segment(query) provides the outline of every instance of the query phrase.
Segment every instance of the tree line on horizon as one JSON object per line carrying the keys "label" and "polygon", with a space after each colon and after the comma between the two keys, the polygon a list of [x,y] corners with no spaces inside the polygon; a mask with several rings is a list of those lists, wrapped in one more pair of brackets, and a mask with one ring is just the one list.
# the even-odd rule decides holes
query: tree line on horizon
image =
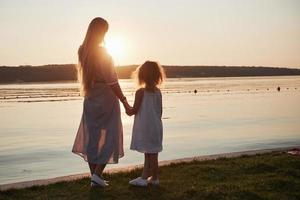
{"label": "tree line on horizon", "polygon": [[[181,78],[204,77],[230,77],[253,76],[271,76],[294,75],[300,75],[300,69],[265,67],[234,66],[163,66],[166,72],[167,78]],[[0,66],[0,83],[11,83],[34,82],[76,81],[77,77],[77,70],[75,64],[57,64],[55,65],[31,66],[20,66],[16,67],[8,66]],[[121,66],[116,68],[117,74],[120,79],[126,79],[130,78],[132,73],[138,65],[128,65],[126,66]]]}

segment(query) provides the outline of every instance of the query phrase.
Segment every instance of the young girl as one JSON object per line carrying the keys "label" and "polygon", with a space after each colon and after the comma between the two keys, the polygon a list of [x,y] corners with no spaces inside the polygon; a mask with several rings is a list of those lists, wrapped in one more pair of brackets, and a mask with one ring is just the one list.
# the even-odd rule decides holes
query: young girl
{"label": "young girl", "polygon": [[126,113],[129,115],[135,115],[130,149],[143,153],[145,157],[144,162],[144,168],[141,176],[129,182],[129,184],[139,186],[147,186],[148,184],[159,185],[158,172],[158,153],[162,151],[162,145],[163,131],[161,118],[162,116],[162,97],[160,89],[158,87],[164,79],[165,75],[163,68],[156,62],[147,61],[136,69],[137,80],[141,88],[136,91],[135,96],[135,101],[133,107],[126,107]]}

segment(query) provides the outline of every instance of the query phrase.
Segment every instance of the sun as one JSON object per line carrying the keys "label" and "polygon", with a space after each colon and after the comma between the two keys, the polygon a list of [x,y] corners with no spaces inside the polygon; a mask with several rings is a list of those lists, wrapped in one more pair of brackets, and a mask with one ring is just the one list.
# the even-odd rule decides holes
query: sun
{"label": "sun", "polygon": [[112,56],[116,64],[120,64],[120,63],[123,58],[125,53],[124,48],[124,42],[118,37],[109,37],[105,39],[105,46],[110,55]]}

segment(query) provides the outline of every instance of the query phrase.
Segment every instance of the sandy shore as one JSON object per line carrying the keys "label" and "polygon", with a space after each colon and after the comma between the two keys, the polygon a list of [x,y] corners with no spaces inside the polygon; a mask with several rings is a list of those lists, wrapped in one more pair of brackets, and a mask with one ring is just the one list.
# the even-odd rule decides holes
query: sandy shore
{"label": "sandy shore", "polygon": [[[211,160],[221,158],[229,158],[238,157],[244,155],[251,155],[275,152],[285,151],[292,148],[300,148],[299,146],[295,146],[291,147],[281,148],[268,149],[256,150],[236,152],[217,154],[211,155],[207,155],[194,157],[190,157],[178,159],[162,161],[159,162],[159,166],[163,166],[171,164],[171,163],[190,162],[194,160],[200,161],[207,160]],[[2,191],[10,189],[20,189],[35,186],[39,186],[51,184],[64,181],[71,181],[91,176],[90,175],[89,173],[81,173],[83,174],[78,174],[66,176],[57,177],[48,179],[44,179],[29,181],[20,182],[0,185],[0,191]],[[106,173],[110,173],[125,172],[129,171],[133,169],[142,167],[142,165],[132,165],[132,166],[109,169],[105,170]]]}

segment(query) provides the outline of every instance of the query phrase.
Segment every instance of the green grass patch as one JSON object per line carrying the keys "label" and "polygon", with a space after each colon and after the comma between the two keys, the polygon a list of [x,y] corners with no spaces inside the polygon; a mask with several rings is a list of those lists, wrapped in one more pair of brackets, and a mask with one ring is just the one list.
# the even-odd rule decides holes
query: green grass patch
{"label": "green grass patch", "polygon": [[246,200],[275,199],[300,199],[300,157],[289,155],[285,153],[272,153],[252,156],[244,156],[236,158],[201,161],[195,161],[188,163],[171,164],[160,168],[160,187],[150,186],[144,188],[129,186],[128,181],[140,175],[141,170],[134,170],[127,173],[105,174],[104,177],[110,181],[110,186],[105,188],[90,188],[90,179],[86,178],[80,180],[69,182],[62,182],[45,186],[37,186],[25,189],[4,191],[0,193],[0,199],[96,199],[131,200],[152,199],[156,200],[173,199],[183,200],[204,199],[231,199],[229,200],[240,199]]}

